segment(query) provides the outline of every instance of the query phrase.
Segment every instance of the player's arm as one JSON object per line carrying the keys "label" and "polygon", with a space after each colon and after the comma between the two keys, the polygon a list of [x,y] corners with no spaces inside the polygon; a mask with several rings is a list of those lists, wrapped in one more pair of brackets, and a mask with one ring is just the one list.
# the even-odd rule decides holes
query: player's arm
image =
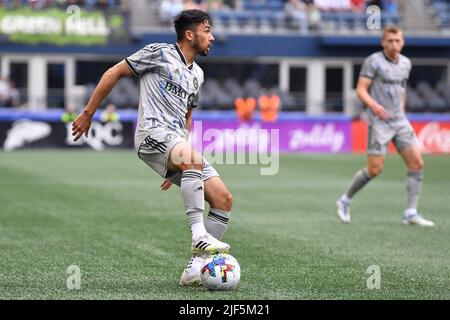
{"label": "player's arm", "polygon": [[369,89],[373,81],[369,78],[361,76],[360,78],[359,76],[356,92],[359,99],[369,108],[373,111],[376,116],[383,120],[387,120],[390,116],[386,109],[381,105],[376,102],[369,94]]}
{"label": "player's arm", "polygon": [[73,123],[72,128],[72,136],[74,136],[73,141],[77,141],[84,133],[87,138],[92,119],[96,111],[104,99],[109,94],[120,78],[133,75],[133,73],[123,59],[122,61],[113,66],[104,73],[100,81],[96,87],[88,103],[80,114]]}

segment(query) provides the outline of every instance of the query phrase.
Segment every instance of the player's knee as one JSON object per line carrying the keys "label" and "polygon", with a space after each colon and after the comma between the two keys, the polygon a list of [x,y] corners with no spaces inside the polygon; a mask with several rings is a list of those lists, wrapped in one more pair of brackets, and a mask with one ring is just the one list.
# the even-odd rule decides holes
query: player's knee
{"label": "player's knee", "polygon": [[227,212],[230,212],[232,208],[233,202],[233,198],[230,192],[229,193],[228,191],[223,194],[219,196],[215,197],[215,199],[211,199],[209,202],[211,207]]}
{"label": "player's knee", "polygon": [[230,212],[232,208],[233,202],[233,198],[231,193],[229,192],[227,192],[224,197],[224,211]]}
{"label": "player's knee", "polygon": [[370,177],[374,178],[378,176],[382,173],[383,169],[384,168],[380,165],[373,165],[368,167],[368,173]]}
{"label": "player's knee", "polygon": [[423,159],[418,159],[414,161],[413,161],[409,169],[415,171],[422,171],[424,167],[424,163]]}

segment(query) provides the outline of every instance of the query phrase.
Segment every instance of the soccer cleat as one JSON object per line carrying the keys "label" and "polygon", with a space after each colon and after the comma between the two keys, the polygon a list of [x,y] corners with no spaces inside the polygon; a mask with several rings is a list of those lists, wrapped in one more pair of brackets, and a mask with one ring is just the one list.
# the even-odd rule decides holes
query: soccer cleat
{"label": "soccer cleat", "polygon": [[201,254],[206,253],[210,254],[221,253],[227,253],[230,249],[230,245],[226,243],[220,241],[213,237],[211,234],[207,233],[206,235],[199,238],[195,240],[193,240],[191,250],[193,254]]}
{"label": "soccer cleat", "polygon": [[202,283],[200,275],[200,271],[205,261],[205,258],[196,256],[198,257],[192,257],[189,263],[185,269],[183,270],[179,283],[182,286],[200,286],[203,284]]}
{"label": "soccer cleat", "polygon": [[407,216],[404,215],[403,219],[403,223],[407,225],[412,225],[427,226],[429,227],[434,226],[434,222],[427,220],[420,215],[421,214],[415,213],[417,214],[414,214]]}
{"label": "soccer cleat", "polygon": [[350,202],[344,201],[340,199],[338,199],[336,203],[337,209],[337,214],[340,220],[344,223],[350,223],[351,219],[350,214]]}

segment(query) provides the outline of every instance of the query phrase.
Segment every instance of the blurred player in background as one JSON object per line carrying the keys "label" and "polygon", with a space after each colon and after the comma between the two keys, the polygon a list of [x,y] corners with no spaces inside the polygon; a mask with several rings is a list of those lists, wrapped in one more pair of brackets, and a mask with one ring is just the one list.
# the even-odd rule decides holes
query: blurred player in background
{"label": "blurred player in background", "polygon": [[337,202],[337,212],[339,219],[345,223],[350,223],[350,206],[352,197],[370,181],[382,172],[388,143],[392,140],[405,163],[408,170],[406,178],[406,206],[403,217],[403,224],[414,224],[422,226],[433,226],[434,222],[424,219],[417,210],[422,183],[424,163],[416,136],[405,114],[406,102],[406,85],[411,68],[411,61],[400,53],[404,45],[404,39],[402,29],[393,26],[385,29],[381,41],[383,50],[370,55],[364,62],[357,85],[357,95],[368,108],[369,127],[368,132],[368,157],[367,166],[356,173],[349,187]]}
{"label": "blurred player in background", "polygon": [[[174,183],[180,187],[188,222],[192,232],[192,257],[188,266],[183,272],[180,281],[180,285],[201,285],[200,270],[205,257],[209,254],[219,252],[227,252],[231,247],[220,240],[226,231],[232,204],[232,196],[214,168],[187,143],[191,122],[191,112],[198,104],[198,98],[204,79],[203,71],[193,60],[198,55],[207,56],[214,39],[211,30],[211,20],[208,14],[200,10],[187,10],[180,13],[173,21],[178,40],[175,44],[157,43],[150,44],[120,62],[104,73],[92,96],[83,111],[73,123],[73,135],[76,142],[84,133],[87,138],[93,116],[96,110],[121,77],[136,75],[140,78],[140,97],[138,121],[135,137],[135,144],[139,157],[165,179],[160,187],[165,191]],[[203,217],[205,198],[210,207],[206,222]]]}

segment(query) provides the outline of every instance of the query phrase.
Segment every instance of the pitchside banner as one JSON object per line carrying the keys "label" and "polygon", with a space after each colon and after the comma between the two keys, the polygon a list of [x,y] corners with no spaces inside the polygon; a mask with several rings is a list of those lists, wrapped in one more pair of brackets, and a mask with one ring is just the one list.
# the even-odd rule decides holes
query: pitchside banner
{"label": "pitchside banner", "polygon": [[191,141],[195,149],[200,151],[221,153],[234,152],[270,152],[295,153],[299,152],[314,153],[343,153],[351,151],[351,126],[349,121],[306,120],[302,121],[281,121],[276,123],[258,122],[241,123],[236,121],[231,122],[229,121],[209,120],[207,121],[194,121],[191,132]]}
{"label": "pitchside banner", "polygon": [[[304,116],[296,119],[291,115],[275,123],[256,121],[243,123],[230,116],[224,120],[218,120],[221,116],[211,116],[201,112],[193,122],[190,140],[196,150],[206,155],[212,155],[218,153],[258,153],[262,154],[285,153],[365,153],[367,149],[367,123],[363,121],[352,121],[347,118],[308,117]],[[134,149],[134,136],[136,112],[120,113],[120,122],[101,122],[94,118],[88,139],[83,136],[77,143],[72,142],[71,129],[72,123],[65,123],[60,120],[61,111],[49,111],[45,113],[15,112],[0,112],[0,148],[8,151],[27,148],[91,148],[97,150],[116,148]],[[411,120],[424,153],[450,153],[450,117],[433,117]],[[392,144],[388,147],[390,152],[396,152]]]}
{"label": "pitchside banner", "polygon": [[28,148],[66,148],[70,147],[77,148],[85,147],[101,151],[108,148],[132,148],[134,144],[133,136],[134,132],[134,124],[131,122],[108,122],[104,123],[96,121],[92,122],[89,138],[82,137],[79,141],[73,143],[71,132],[72,123],[24,119],[13,121],[0,121],[0,144],[4,150],[9,151]]}

